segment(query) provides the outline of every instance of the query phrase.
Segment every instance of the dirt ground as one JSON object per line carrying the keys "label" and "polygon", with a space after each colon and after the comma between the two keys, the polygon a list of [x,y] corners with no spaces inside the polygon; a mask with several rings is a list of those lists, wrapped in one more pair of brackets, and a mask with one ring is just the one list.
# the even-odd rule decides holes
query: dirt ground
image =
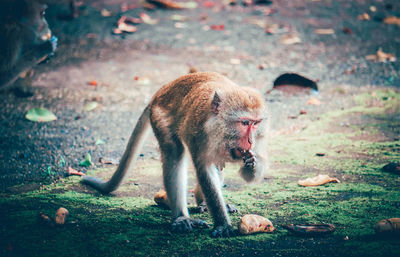
{"label": "dirt ground", "polygon": [[[67,1],[49,5],[46,16],[53,33],[60,39],[55,55],[47,63],[38,65],[28,76],[17,81],[13,88],[0,91],[0,190],[2,198],[0,216],[0,254],[7,256],[183,256],[399,256],[399,242],[393,239],[376,237],[373,230],[374,224],[382,218],[400,217],[399,176],[382,172],[381,167],[390,162],[400,162],[399,126],[400,122],[400,61],[396,60],[372,60],[379,50],[400,58],[400,25],[385,23],[385,17],[400,16],[400,3],[396,1],[372,1],[288,0],[231,5],[226,1],[196,1],[183,10],[149,9],[143,7],[143,2],[123,0],[85,0],[78,3],[79,16],[74,19],[63,19],[68,10]],[[156,90],[166,83],[188,72],[193,67],[200,71],[218,71],[241,85],[251,86],[263,92],[271,114],[270,171],[262,185],[247,186],[237,178],[234,166],[227,169],[225,197],[239,207],[239,213],[232,216],[235,223],[242,214],[253,212],[269,217],[277,227],[277,233],[212,241],[208,231],[196,231],[188,236],[171,234],[168,230],[169,212],[153,206],[152,197],[162,187],[159,151],[154,136],[147,140],[138,165],[120,189],[112,196],[101,196],[80,185],[78,177],[64,179],[68,166],[103,177],[109,177],[122,153],[139,114]],[[288,95],[272,89],[274,80],[283,73],[298,73],[318,82],[318,93]],[[321,238],[296,237],[283,230],[281,224],[296,223],[335,223],[337,231]],[[53,213],[60,205],[70,209],[72,223],[63,228],[47,228],[35,222],[38,211]],[[308,190],[297,185],[297,180],[322,173],[338,177],[342,182]],[[117,35],[112,32],[121,15],[138,18],[144,13],[151,18],[137,25],[137,32]],[[44,107],[52,111],[59,119],[46,123],[35,123],[25,119],[25,113],[35,107]],[[88,153],[94,163],[89,167],[78,166]],[[90,101],[99,104],[94,110],[86,111]],[[320,100],[321,105],[309,104],[311,98]],[[207,214],[196,214],[210,222]],[[100,158],[114,164],[101,163]],[[289,39],[299,41],[290,45]],[[122,10],[125,3],[129,10]]]}

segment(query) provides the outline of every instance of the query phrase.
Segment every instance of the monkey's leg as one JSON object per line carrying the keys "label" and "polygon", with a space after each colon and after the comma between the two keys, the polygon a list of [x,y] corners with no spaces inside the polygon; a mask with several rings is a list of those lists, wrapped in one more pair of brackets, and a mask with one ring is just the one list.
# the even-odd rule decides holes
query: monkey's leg
{"label": "monkey's leg", "polygon": [[178,232],[190,232],[196,227],[208,227],[205,221],[198,219],[190,219],[187,207],[187,160],[185,156],[186,154],[183,145],[179,142],[174,146],[170,145],[169,147],[164,146],[163,155],[163,174],[165,190],[166,190],[170,207],[172,211],[173,221],[171,225],[173,231]]}
{"label": "monkey's leg", "polygon": [[197,169],[197,174],[198,182],[200,185],[207,204],[207,208],[209,209],[214,221],[214,229],[212,233],[212,237],[227,237],[237,235],[231,224],[228,214],[225,202],[222,195],[220,180],[217,168],[214,166],[209,167],[205,167],[200,164],[195,164]]}

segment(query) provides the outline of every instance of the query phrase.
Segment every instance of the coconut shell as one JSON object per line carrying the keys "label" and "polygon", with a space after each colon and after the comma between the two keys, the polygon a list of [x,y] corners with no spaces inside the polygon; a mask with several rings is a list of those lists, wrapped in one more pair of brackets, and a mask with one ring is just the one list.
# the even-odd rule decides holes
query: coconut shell
{"label": "coconut shell", "polygon": [[247,214],[242,217],[238,226],[239,232],[241,234],[246,234],[244,235],[251,234],[261,232],[271,232],[275,230],[274,226],[270,220],[264,217],[258,215],[252,214]]}
{"label": "coconut shell", "polygon": [[62,207],[60,208],[56,211],[56,212],[54,220],[55,220],[56,224],[62,225],[64,224],[69,213],[70,212],[66,209]]}

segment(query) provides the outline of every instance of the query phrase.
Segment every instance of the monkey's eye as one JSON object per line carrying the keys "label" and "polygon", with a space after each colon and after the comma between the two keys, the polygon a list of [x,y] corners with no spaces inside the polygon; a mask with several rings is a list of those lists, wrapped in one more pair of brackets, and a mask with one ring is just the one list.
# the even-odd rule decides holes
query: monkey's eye
{"label": "monkey's eye", "polygon": [[249,126],[250,125],[250,121],[246,120],[242,120],[241,123],[241,124],[245,126]]}

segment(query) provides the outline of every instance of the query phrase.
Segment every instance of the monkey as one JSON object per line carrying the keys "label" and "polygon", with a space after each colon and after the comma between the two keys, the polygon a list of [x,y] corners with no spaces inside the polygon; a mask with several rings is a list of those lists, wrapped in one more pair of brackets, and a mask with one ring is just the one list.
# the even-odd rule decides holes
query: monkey
{"label": "monkey", "polygon": [[0,88],[4,88],[14,83],[21,74],[43,60],[54,52],[57,46],[57,37],[51,35],[51,31],[44,16],[47,5],[35,0],[15,0],[11,1],[5,0],[0,0]]}
{"label": "monkey", "polygon": [[118,188],[123,178],[135,161],[151,127],[158,141],[161,152],[163,175],[163,181],[172,215],[171,231],[176,232],[189,232],[196,228],[209,227],[204,220],[190,218],[187,206],[187,157],[191,157],[196,171],[198,199],[204,199],[213,219],[214,226],[211,237],[228,237],[236,235],[237,231],[233,229],[222,194],[219,170],[222,170],[226,162],[242,162],[239,173],[246,182],[259,181],[263,179],[267,166],[266,145],[267,141],[266,124],[266,109],[262,95],[252,88],[239,86],[224,76],[214,72],[198,72],[185,75],[161,87],[155,94],[141,115],[131,135],[116,171],[108,181],[104,182],[95,177],[84,176],[81,182],[106,195]]}

